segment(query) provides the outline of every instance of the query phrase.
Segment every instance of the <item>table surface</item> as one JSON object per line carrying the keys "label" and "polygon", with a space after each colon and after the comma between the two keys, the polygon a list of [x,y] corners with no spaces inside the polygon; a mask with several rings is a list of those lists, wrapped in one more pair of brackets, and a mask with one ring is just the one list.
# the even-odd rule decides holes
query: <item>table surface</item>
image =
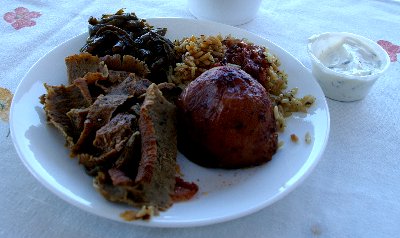
{"label": "table surface", "polygon": [[[261,7],[254,20],[239,27],[255,33],[277,44],[297,58],[309,69],[310,63],[306,48],[307,40],[311,35],[332,31],[350,32],[364,36],[384,46],[391,58],[390,68],[377,82],[364,100],[348,103],[339,102],[327,99],[330,111],[331,125],[329,140],[326,149],[314,171],[299,187],[282,199],[258,212],[236,220],[208,226],[191,228],[150,228],[121,223],[95,216],[66,203],[42,186],[26,169],[16,153],[9,132],[9,124],[6,119],[0,121],[1,180],[0,185],[0,237],[196,237],[400,237],[400,231],[400,124],[399,90],[400,86],[400,1],[396,0],[342,0],[332,1],[302,0],[280,1],[263,0]],[[134,12],[141,18],[158,17],[177,17],[194,18],[187,9],[185,0],[166,1],[158,0],[115,1],[97,0],[69,1],[30,1],[17,0],[3,2],[0,6],[0,60],[1,116],[6,115],[8,109],[4,103],[4,87],[13,93],[24,75],[37,60],[56,46],[74,36],[86,31],[88,17],[116,11],[121,8]]]}

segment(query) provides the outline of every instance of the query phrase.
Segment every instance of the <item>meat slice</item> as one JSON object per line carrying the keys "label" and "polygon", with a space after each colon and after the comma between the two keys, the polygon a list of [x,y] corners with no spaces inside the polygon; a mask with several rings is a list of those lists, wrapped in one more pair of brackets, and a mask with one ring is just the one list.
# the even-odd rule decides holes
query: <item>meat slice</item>
{"label": "meat slice", "polygon": [[[174,200],[173,199],[179,200],[193,196],[197,189],[181,182],[178,188],[176,188],[176,167],[177,143],[175,119],[176,119],[176,107],[165,99],[156,84],[151,84],[147,90],[145,98],[141,108],[139,121],[140,137],[129,139],[126,147],[131,148],[123,152],[114,167],[105,172],[99,172],[94,181],[94,185],[105,198],[111,201],[127,203],[137,207],[146,206],[153,206],[160,210],[164,210],[171,206]],[[141,155],[139,160],[136,148],[141,146]],[[125,155],[133,153],[132,157]],[[140,145],[136,142],[141,141]]]}
{"label": "meat slice", "polygon": [[99,150],[100,155],[86,153],[78,154],[79,162],[84,165],[87,171],[93,171],[94,168],[99,167],[97,168],[104,167],[107,163],[107,162],[111,163],[115,161],[118,157],[118,156],[124,149],[128,140],[133,133],[132,127],[137,123],[137,119],[135,115],[130,114],[126,113],[121,113],[113,117],[110,121],[95,132],[96,134],[95,138],[92,144]]}
{"label": "meat slice", "polygon": [[93,99],[89,90],[89,87],[87,81],[83,78],[78,78],[74,80],[73,84],[81,90],[82,95],[86,101],[90,104],[94,103],[93,102]]}
{"label": "meat slice", "polygon": [[146,63],[130,55],[126,55],[122,56],[118,54],[116,54],[111,56],[109,55],[104,56],[100,58],[107,65],[108,69],[116,71],[123,71],[127,72],[134,73],[141,77],[146,78],[150,72],[150,71]]}
{"label": "meat slice", "polygon": [[81,132],[82,131],[84,127],[84,123],[89,112],[89,108],[74,108],[69,111],[68,111],[66,115],[68,116],[71,121],[71,122],[77,130],[77,131]]}
{"label": "meat slice", "polygon": [[145,205],[139,185],[134,182],[141,155],[141,148],[140,133],[137,131],[130,137],[123,151],[115,162],[113,167],[106,172],[99,172],[94,180],[94,186],[106,199],[111,201],[125,203],[138,207]]}
{"label": "meat slice", "polygon": [[68,83],[72,84],[75,79],[84,77],[87,73],[92,72],[99,72],[105,77],[109,76],[108,75],[108,70],[106,65],[96,56],[94,56],[88,53],[79,53],[81,54],[77,54],[66,57],[65,60],[66,65],[67,69]]}
{"label": "meat slice", "polygon": [[72,149],[72,154],[84,153],[93,149],[92,143],[95,137],[96,131],[106,124],[110,121],[115,110],[120,106],[128,99],[128,95],[100,95],[96,100],[90,107],[87,117],[84,123],[84,128],[80,135],[78,140]]}
{"label": "meat slice", "polygon": [[121,151],[124,146],[126,142],[133,133],[132,129],[132,125],[136,122],[136,116],[130,114],[124,113],[120,113],[122,114],[118,114],[109,122],[98,130],[96,132],[96,136],[94,142],[93,140],[93,145],[98,148],[102,150],[107,152],[113,149],[118,149],[116,150]]}
{"label": "meat slice", "polygon": [[131,73],[127,71],[123,71],[109,70],[109,78],[108,82],[112,83],[113,86],[120,83],[128,77]]}
{"label": "meat slice", "polygon": [[95,83],[96,86],[100,88],[105,92],[108,92],[111,87],[114,87],[119,84],[123,81],[128,77],[130,73],[126,71],[119,71],[109,70],[108,73],[108,80],[100,80]]}
{"label": "meat slice", "polygon": [[[112,182],[113,187],[114,186],[134,186],[134,180],[131,178],[121,170],[116,168],[112,168],[108,170],[108,173]],[[117,199],[121,201],[119,202],[123,202],[130,198],[128,192],[127,194],[128,189],[124,189],[126,190],[126,195],[122,196],[124,197],[114,198],[116,201]],[[107,194],[107,196],[112,196],[112,194]],[[123,189],[125,188],[121,187],[121,193]]]}
{"label": "meat slice", "polygon": [[86,171],[89,175],[96,176],[99,171],[103,171],[110,167],[112,164],[116,159],[120,153],[121,152],[116,149],[111,149],[110,151],[101,153],[102,154],[93,153],[93,150],[86,153],[82,153],[77,155],[79,163],[85,167]]}
{"label": "meat slice", "polygon": [[60,85],[62,86],[52,86],[45,84],[44,85],[47,91],[46,95],[41,96],[41,102],[44,106],[48,122],[54,125],[63,135],[66,139],[66,145],[71,148],[79,136],[79,132],[75,126],[71,121],[67,114],[71,109],[78,108],[85,108],[90,106],[90,102],[83,94],[79,87],[73,84],[68,86]]}
{"label": "meat slice", "polygon": [[178,100],[180,93],[181,95],[182,90],[181,88],[172,83],[171,83],[164,82],[157,85],[159,89],[162,93],[165,98],[170,102],[174,104],[176,104],[177,99]]}
{"label": "meat slice", "polygon": [[156,84],[152,84],[147,90],[145,99],[141,108],[139,122],[139,127],[141,135],[142,155],[135,182],[142,185],[143,191],[143,199],[152,205],[157,206],[160,210],[164,210],[172,205],[171,195],[173,195],[175,184],[177,145],[176,118],[176,107],[165,99]]}
{"label": "meat slice", "polygon": [[145,93],[146,93],[147,88],[151,85],[151,81],[148,80],[140,77],[135,74],[129,74],[129,76],[123,81],[119,84],[109,89],[108,94],[112,95],[116,94],[117,95],[130,95],[136,97],[137,97]]}
{"label": "meat slice", "polygon": [[[136,130],[131,136],[127,142],[122,152],[119,157],[114,164],[114,169],[122,171],[125,175],[134,181],[137,174],[137,172],[141,157],[141,141],[140,132]],[[117,183],[117,182],[113,180],[113,183]]]}

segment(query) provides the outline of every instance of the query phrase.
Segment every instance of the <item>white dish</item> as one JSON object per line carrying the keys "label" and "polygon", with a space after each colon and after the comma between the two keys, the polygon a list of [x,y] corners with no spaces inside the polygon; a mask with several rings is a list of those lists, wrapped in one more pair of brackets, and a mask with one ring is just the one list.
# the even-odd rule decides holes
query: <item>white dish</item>
{"label": "white dish", "polygon": [[[266,46],[279,57],[282,63],[281,68],[289,74],[289,88],[299,87],[299,96],[312,93],[316,98],[316,104],[310,108],[309,114],[296,114],[289,119],[285,132],[279,135],[279,140],[284,142],[284,146],[274,155],[273,160],[266,164],[255,168],[235,170],[208,169],[197,166],[179,155],[178,160],[186,180],[196,182],[200,189],[195,198],[189,201],[174,204],[170,209],[148,222],[140,221],[131,222],[131,224],[159,227],[176,227],[199,226],[231,220],[257,211],[277,201],[290,192],[306,178],[318,162],[325,148],[328,138],[330,126],[329,110],[322,90],[309,71],[297,60],[284,50],[267,40],[241,29],[221,24],[198,20],[174,18],[156,18],[147,20],[150,24],[168,28],[167,38],[178,39],[187,36],[205,34],[231,34],[236,37],[245,38],[257,44]],[[123,221],[118,215],[131,207],[108,202],[93,188],[91,179],[78,164],[77,159],[70,159],[68,151],[64,146],[65,142],[63,138],[54,127],[47,125],[45,115],[38,97],[45,93],[43,83],[54,85],[67,84],[64,57],[77,53],[86,40],[86,34],[82,34],[65,42],[47,54],[31,68],[19,85],[15,93],[11,108],[10,125],[12,138],[16,149],[22,161],[32,174],[48,189],[64,200],[88,212],[117,221]],[[304,136],[308,131],[313,138],[310,144],[304,143]],[[299,143],[290,142],[290,134],[296,134],[300,139]]]}
{"label": "white dish", "polygon": [[261,0],[253,0],[249,1],[237,0],[187,0],[189,10],[196,18],[201,19],[210,20],[218,22],[235,26],[239,25],[244,24],[252,20],[256,15],[259,9],[261,4]]}

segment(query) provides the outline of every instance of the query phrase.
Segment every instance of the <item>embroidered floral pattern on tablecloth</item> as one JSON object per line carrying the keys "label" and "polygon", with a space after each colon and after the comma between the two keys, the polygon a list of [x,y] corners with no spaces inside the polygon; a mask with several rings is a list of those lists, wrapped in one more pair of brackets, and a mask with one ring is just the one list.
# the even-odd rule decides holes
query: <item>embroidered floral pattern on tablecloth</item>
{"label": "embroidered floral pattern on tablecloth", "polygon": [[10,23],[12,27],[18,30],[25,27],[31,27],[37,24],[36,23],[32,18],[37,18],[41,16],[41,13],[33,11],[29,11],[27,8],[23,7],[18,7],[12,12],[8,12],[4,14],[3,18],[6,22]]}
{"label": "embroidered floral pattern on tablecloth", "polygon": [[381,46],[382,46],[389,55],[391,63],[392,62],[396,62],[397,60],[397,54],[400,54],[400,46],[398,45],[396,45],[388,41],[384,40],[379,40],[377,43]]}
{"label": "embroidered floral pattern on tablecloth", "polygon": [[13,96],[11,92],[8,89],[0,87],[0,119],[6,122],[7,122],[9,118],[9,114],[11,103]]}

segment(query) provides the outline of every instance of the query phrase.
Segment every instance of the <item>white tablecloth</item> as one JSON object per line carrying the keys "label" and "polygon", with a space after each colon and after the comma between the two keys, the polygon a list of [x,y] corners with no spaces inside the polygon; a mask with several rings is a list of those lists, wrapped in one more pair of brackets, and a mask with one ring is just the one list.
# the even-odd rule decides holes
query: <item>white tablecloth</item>
{"label": "white tablecloth", "polygon": [[[331,131],[328,144],[320,162],[304,183],[280,201],[254,214],[228,222],[203,227],[176,229],[148,228],[111,221],[85,212],[65,202],[43,187],[25,168],[16,153],[9,135],[9,123],[0,120],[0,237],[400,237],[400,102],[399,97],[400,79],[400,24],[400,0],[339,0],[333,1],[301,0],[279,1],[264,0],[260,10],[254,20],[239,27],[255,33],[276,43],[300,60],[306,67],[311,68],[306,49],[307,38],[314,34],[330,31],[346,31],[364,36],[382,44],[387,48],[392,60],[389,70],[374,86],[371,92],[364,100],[350,103],[328,100],[331,118]],[[157,17],[180,17],[193,18],[187,10],[185,0],[164,1],[160,0],[130,0],[34,1],[13,0],[0,3],[0,71],[0,87],[15,92],[16,87],[30,67],[43,55],[59,44],[87,30],[87,19],[91,16],[99,16],[103,13],[111,13],[121,8],[135,12],[140,18]]]}

